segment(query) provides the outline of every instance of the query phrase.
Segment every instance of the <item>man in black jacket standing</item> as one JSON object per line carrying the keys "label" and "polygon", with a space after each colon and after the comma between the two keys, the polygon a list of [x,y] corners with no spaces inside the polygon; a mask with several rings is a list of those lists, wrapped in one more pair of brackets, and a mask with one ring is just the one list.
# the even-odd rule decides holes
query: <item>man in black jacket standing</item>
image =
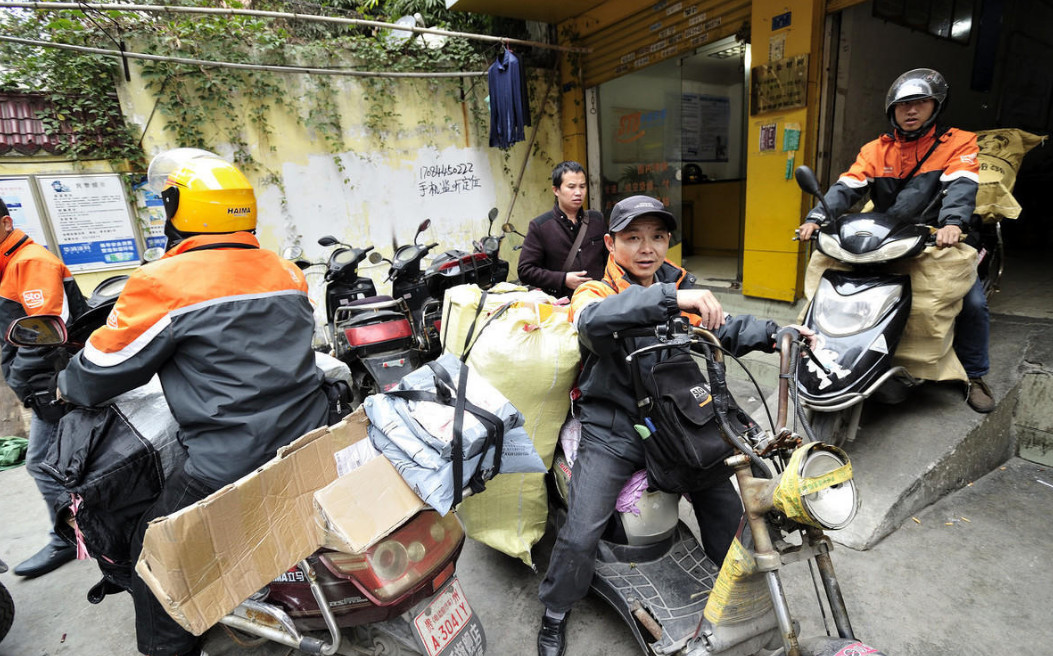
{"label": "man in black jacket standing", "polygon": [[518,274],[522,283],[539,288],[556,297],[569,297],[582,283],[602,278],[607,257],[603,236],[606,232],[606,223],[600,211],[582,209],[587,193],[587,179],[582,165],[573,161],[564,161],[555,167],[552,174],[553,192],[555,196],[554,208],[531,220],[523,245],[518,266]]}

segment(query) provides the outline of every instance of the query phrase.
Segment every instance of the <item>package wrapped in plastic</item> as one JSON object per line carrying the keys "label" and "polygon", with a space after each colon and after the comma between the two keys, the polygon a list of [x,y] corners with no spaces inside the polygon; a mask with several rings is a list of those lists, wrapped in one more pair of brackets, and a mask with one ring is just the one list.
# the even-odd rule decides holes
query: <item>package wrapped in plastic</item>
{"label": "package wrapped in plastic", "polygon": [[[463,286],[448,291],[445,312],[452,326],[467,326],[477,320],[468,361],[469,365],[505,396],[523,414],[525,431],[548,468],[551,464],[560,428],[567,416],[570,404],[570,393],[580,366],[580,354],[576,331],[568,319],[568,307],[554,305],[554,299],[539,292],[518,296],[488,293],[484,300],[480,289],[473,286]],[[547,493],[543,474],[502,474],[489,483],[485,491],[465,500],[458,512],[470,537],[531,565],[531,548],[544,534],[547,517]],[[445,347],[455,353],[461,353],[466,331],[452,329]],[[476,316],[480,303],[483,310]]]}
{"label": "package wrapped in plastic", "polygon": [[[452,443],[453,407],[443,403],[399,398],[397,391],[414,390],[441,395],[444,384],[436,381],[436,372],[429,366],[425,366],[403,378],[392,393],[372,395],[363,404],[370,421],[369,434],[373,445],[387,457],[418,496],[442,514],[449,512],[455,501],[453,478]],[[545,467],[523,427],[523,418],[513,405],[483,379],[469,369],[466,398],[472,403],[497,417],[504,429],[501,453],[501,472],[544,473]],[[479,472],[476,480],[487,480],[495,476],[493,437],[486,425],[465,411],[462,430],[462,446],[463,460],[461,488],[466,487]],[[434,363],[445,371],[450,381],[458,381],[463,364],[451,354],[444,354]]]}

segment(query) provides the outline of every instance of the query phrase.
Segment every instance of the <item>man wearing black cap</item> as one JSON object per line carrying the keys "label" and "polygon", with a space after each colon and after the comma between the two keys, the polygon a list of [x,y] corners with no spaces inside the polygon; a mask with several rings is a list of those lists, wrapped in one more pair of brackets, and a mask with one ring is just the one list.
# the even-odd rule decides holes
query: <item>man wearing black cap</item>
{"label": "man wearing black cap", "polygon": [[[578,331],[582,358],[578,412],[583,429],[571,478],[567,521],[560,531],[538,596],[546,608],[538,638],[538,656],[561,656],[565,650],[565,623],[571,605],[586,594],[593,576],[596,549],[621,489],[634,472],[644,467],[644,454],[639,436],[635,430],[636,398],[625,356],[631,351],[656,342],[656,338],[614,338],[617,331],[660,325],[680,313],[693,324],[713,331],[729,351],[739,354],[758,349],[771,352],[779,325],[748,316],[726,317],[717,299],[708,290],[694,289],[695,277],[664,258],[677,222],[658,200],[645,196],[632,196],[614,205],[604,241],[610,254],[602,280],[587,282],[576,289],[572,301],[573,320]],[[690,492],[705,551],[719,566],[738,528],[742,512],[741,502],[729,479]],[[814,337],[813,332],[797,326],[803,334]]]}

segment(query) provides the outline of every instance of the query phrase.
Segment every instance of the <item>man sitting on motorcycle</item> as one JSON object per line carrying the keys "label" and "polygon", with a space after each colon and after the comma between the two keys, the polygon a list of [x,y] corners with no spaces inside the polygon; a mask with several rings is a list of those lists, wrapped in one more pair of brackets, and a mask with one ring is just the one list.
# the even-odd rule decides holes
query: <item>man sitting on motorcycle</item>
{"label": "man sitting on motorcycle", "polygon": [[[578,409],[582,427],[580,444],[570,480],[568,517],[558,536],[538,595],[546,608],[538,638],[538,656],[559,656],[564,653],[566,617],[571,605],[587,594],[593,576],[596,551],[605,526],[613,513],[620,490],[635,471],[644,467],[645,458],[640,438],[633,426],[637,410],[625,344],[614,336],[617,331],[659,325],[680,313],[693,324],[714,331],[724,346],[736,355],[757,349],[772,352],[777,324],[747,316],[727,317],[710,291],[693,288],[695,277],[665,259],[676,221],[659,200],[646,196],[632,196],[614,205],[604,240],[610,254],[603,279],[582,284],[573,294],[572,311],[581,346],[582,368],[578,383],[581,393]],[[690,492],[705,552],[719,566],[738,529],[742,513],[741,502],[729,478]],[[797,327],[805,335],[814,336],[809,329]]]}
{"label": "man sitting on motorcycle", "polygon": [[[801,241],[811,239],[821,222],[834,218],[847,211],[869,191],[875,210],[901,217],[905,221],[929,223],[937,227],[936,246],[940,249],[957,246],[963,229],[970,226],[974,212],[979,173],[977,137],[974,133],[935,125],[947,102],[948,86],[941,73],[921,67],[904,73],[891,86],[886,96],[885,111],[894,130],[863,146],[855,162],[826,193],[824,199],[833,216],[828,218],[820,205],[810,211],[798,232]],[[990,389],[982,378],[988,373],[989,313],[981,282],[977,279],[965,296],[955,327],[954,349],[969,379],[968,404],[976,411],[986,413],[994,409],[995,403]]]}
{"label": "man sitting on motorcycle", "polygon": [[[277,449],[327,421],[328,402],[310,344],[315,323],[304,276],[296,266],[261,248],[256,238],[256,201],[251,185],[237,168],[208,152],[179,150],[160,154],[154,164],[172,162],[162,194],[167,216],[168,251],[161,260],[146,264],[131,275],[105,325],[97,330],[60,376],[59,387],[64,399],[79,405],[94,405],[141,385],[157,373],[188,454],[184,470],[170,477],[155,504],[143,515],[132,549],[132,561],[138,559],[147,522],[189,505],[245,475],[273,457]],[[138,650],[153,656],[198,654],[198,639],[172,620],[143,581],[133,575],[131,592],[135,607]]]}

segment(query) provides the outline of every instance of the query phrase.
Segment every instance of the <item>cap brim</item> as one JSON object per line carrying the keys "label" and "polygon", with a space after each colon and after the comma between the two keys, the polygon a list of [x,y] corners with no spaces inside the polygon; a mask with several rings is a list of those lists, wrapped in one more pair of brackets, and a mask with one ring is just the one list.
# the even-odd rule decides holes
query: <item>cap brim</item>
{"label": "cap brim", "polygon": [[621,218],[617,223],[609,226],[609,232],[616,233],[625,229],[636,219],[645,216],[653,216],[660,218],[664,221],[669,232],[676,232],[677,224],[675,217],[670,213],[663,210],[647,209],[641,211],[637,214],[630,214]]}

